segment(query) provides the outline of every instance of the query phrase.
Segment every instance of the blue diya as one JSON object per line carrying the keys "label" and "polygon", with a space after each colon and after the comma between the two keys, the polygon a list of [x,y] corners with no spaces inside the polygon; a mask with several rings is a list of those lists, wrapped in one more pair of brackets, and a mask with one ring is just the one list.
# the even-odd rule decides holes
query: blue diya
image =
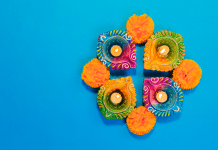
{"label": "blue diya", "polygon": [[175,83],[172,79],[165,77],[158,77],[156,78],[148,78],[144,79],[143,94],[143,100],[145,107],[147,107],[149,111],[153,113],[154,115],[164,117],[170,116],[181,112],[182,108],[183,100],[183,93],[180,87],[176,81]]}
{"label": "blue diya", "polygon": [[106,32],[99,35],[98,39],[97,48],[97,58],[104,64],[109,68],[115,69],[120,70],[118,69],[123,69],[136,68],[136,46],[131,36],[126,33],[125,31],[118,30],[114,30],[112,31]]}

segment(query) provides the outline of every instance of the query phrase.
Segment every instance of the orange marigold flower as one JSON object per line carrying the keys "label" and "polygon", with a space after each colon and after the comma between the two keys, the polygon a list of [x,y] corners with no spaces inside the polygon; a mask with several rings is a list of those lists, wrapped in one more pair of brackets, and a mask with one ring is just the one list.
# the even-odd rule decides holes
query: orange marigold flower
{"label": "orange marigold flower", "polygon": [[202,71],[200,67],[195,61],[186,59],[187,60],[183,60],[180,64],[173,72],[173,79],[179,84],[182,89],[191,89],[197,86],[200,81],[202,73]]}
{"label": "orange marigold flower", "polygon": [[134,109],[129,115],[126,121],[129,129],[132,133],[139,135],[143,135],[150,132],[151,128],[152,130],[156,122],[156,116],[149,111],[148,110],[147,108],[143,106],[139,106],[139,107]]}
{"label": "orange marigold flower", "polygon": [[153,34],[154,28],[154,23],[152,19],[152,18],[146,16],[148,15],[144,14],[140,16],[135,15],[131,16],[127,22],[126,28],[127,26],[127,32],[133,39],[135,43],[142,43],[146,42],[149,37]]}
{"label": "orange marigold flower", "polygon": [[108,81],[110,77],[110,73],[107,67],[101,62],[96,58],[93,59],[83,67],[82,78],[86,83],[87,84],[92,87],[97,88],[101,86],[107,81]]}

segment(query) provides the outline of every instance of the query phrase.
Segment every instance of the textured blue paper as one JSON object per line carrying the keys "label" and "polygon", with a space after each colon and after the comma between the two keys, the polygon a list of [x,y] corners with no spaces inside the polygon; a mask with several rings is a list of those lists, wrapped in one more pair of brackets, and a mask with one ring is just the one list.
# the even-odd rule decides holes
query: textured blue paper
{"label": "textured blue paper", "polygon": [[[172,0],[168,1],[158,0],[121,1],[115,0],[106,1],[58,0],[0,0],[0,150],[99,150],[131,149],[138,150],[158,149],[165,150],[173,149],[180,150],[203,150],[207,149],[213,150],[217,149],[218,121],[217,75],[218,43],[218,16],[217,1],[213,0],[201,1],[192,1],[188,0],[178,1]],[[167,119],[158,117],[155,127],[149,134],[142,136],[133,135],[127,128],[124,120],[105,120],[98,109],[96,100],[97,90],[93,90],[84,84],[81,79],[82,68],[88,61],[96,56],[96,48],[99,34],[116,29],[125,30],[126,22],[133,13],[139,15],[146,13],[153,18],[155,25],[155,32],[161,30],[170,30],[181,34],[184,38],[186,50],[185,58],[193,59],[202,67],[203,73],[201,81],[197,88],[185,92],[182,114]],[[136,88],[137,96],[137,106],[142,105],[142,90],[144,77],[161,76],[167,76],[171,74],[160,74],[156,72],[143,71],[143,54],[144,46],[137,47],[137,69],[118,73],[124,76],[131,75]]]}

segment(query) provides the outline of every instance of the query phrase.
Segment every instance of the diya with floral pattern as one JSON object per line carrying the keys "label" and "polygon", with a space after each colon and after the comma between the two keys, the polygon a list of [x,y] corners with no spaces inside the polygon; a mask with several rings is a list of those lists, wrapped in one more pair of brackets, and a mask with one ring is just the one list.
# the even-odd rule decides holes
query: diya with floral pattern
{"label": "diya with floral pattern", "polygon": [[133,110],[136,105],[136,95],[134,85],[132,82],[132,78],[130,77],[124,77],[126,78],[114,79],[110,80],[106,82],[103,86],[101,86],[97,96],[97,101],[99,108],[102,113],[103,116],[107,119],[122,119],[127,117],[129,113]]}
{"label": "diya with floral pattern", "polygon": [[133,41],[131,36],[130,36],[124,31],[118,30],[114,30],[112,31],[106,32],[99,35],[98,39],[97,48],[97,58],[104,64],[109,68],[116,69],[116,70],[123,69],[136,68],[136,47],[134,41]]}
{"label": "diya with floral pattern", "polygon": [[177,67],[184,58],[185,53],[184,46],[183,38],[180,34],[169,31],[163,30],[154,34],[148,39],[146,45],[145,43],[144,56],[144,69],[150,70],[165,71],[170,71]]}
{"label": "diya with floral pattern", "polygon": [[167,77],[157,77],[155,78],[148,78],[144,79],[143,94],[143,99],[145,107],[147,107],[149,111],[151,111],[154,115],[158,116],[165,117],[180,113],[182,109],[183,99],[183,93],[179,85],[171,79]]}

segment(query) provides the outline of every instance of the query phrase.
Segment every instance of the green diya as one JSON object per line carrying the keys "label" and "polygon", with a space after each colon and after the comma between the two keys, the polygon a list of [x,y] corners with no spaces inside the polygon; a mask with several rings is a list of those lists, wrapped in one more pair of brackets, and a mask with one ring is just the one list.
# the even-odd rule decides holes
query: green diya
{"label": "green diya", "polygon": [[127,117],[129,113],[133,110],[136,105],[136,95],[134,85],[131,77],[124,77],[126,78],[114,79],[110,80],[106,82],[103,86],[101,86],[97,96],[97,101],[99,108],[102,113],[103,116],[107,119],[122,119]]}
{"label": "green diya", "polygon": [[185,53],[184,46],[183,38],[180,34],[169,31],[163,30],[154,34],[148,39],[146,45],[145,43],[144,56],[144,69],[150,70],[165,71],[170,71],[177,67],[184,58]]}

